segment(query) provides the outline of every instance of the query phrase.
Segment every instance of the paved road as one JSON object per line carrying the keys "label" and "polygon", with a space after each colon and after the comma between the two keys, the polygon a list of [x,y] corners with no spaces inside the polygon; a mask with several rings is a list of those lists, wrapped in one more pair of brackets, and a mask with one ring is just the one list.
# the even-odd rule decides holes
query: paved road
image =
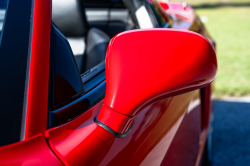
{"label": "paved road", "polygon": [[212,166],[250,166],[250,103],[245,102],[225,101],[216,100],[214,103],[214,122],[213,126],[214,126],[212,151],[213,161]]}

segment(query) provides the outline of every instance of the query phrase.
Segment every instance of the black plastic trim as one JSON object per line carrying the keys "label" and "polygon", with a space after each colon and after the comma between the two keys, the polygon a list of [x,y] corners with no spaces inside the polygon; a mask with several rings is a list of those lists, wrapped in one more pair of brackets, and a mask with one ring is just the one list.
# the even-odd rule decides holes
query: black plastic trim
{"label": "black plastic trim", "polygon": [[[85,94],[81,97],[62,107],[58,109],[54,110],[50,110],[49,113],[48,128],[54,127],[62,124],[68,122],[68,121],[73,119],[83,113],[87,110],[93,106],[98,102],[104,98],[106,90],[106,81],[104,81],[100,83],[91,90]],[[93,84],[95,84],[95,82],[90,83]]]}
{"label": "black plastic trim", "polygon": [[[50,107],[58,108],[72,100],[80,96],[84,93],[85,90],[83,84],[79,71],[78,71],[74,56],[70,46],[67,40],[63,34],[59,31],[55,25],[51,21],[51,37],[50,56],[50,60],[51,64],[50,68],[51,68],[50,78],[52,82],[51,84],[50,82],[50,90],[52,90],[50,100]],[[62,94],[60,93],[63,88],[66,91]]]}
{"label": "black plastic trim", "polygon": [[123,134],[118,133],[113,130],[109,127],[98,120],[97,119],[96,117],[94,120],[94,121],[96,124],[102,127],[106,130],[108,131],[115,136],[119,138],[123,138],[129,134],[134,124],[134,121],[133,123],[129,130]]}
{"label": "black plastic trim", "polygon": [[96,66],[85,72],[86,73],[81,74],[81,78],[84,85],[91,81],[95,76],[104,71],[105,71],[105,61],[102,62]]}

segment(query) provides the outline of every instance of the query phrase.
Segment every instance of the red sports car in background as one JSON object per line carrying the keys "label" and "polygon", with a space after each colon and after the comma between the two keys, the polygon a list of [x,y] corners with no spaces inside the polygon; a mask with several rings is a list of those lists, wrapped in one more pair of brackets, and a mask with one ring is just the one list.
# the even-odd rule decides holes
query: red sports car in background
{"label": "red sports car in background", "polygon": [[0,165],[142,165],[167,165],[176,166],[201,164],[207,140],[212,104],[212,92],[211,83],[215,78],[217,70],[217,63],[215,51],[215,43],[192,8],[185,3],[169,2],[158,2],[154,0],[30,0],[23,1],[16,0],[6,0],[0,2],[0,106],[1,127],[0,148]]}

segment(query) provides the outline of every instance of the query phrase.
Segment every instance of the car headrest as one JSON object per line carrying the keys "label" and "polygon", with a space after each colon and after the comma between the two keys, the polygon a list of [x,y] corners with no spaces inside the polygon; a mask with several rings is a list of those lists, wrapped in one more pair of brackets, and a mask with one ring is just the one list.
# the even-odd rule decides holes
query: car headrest
{"label": "car headrest", "polygon": [[54,23],[62,33],[66,36],[84,36],[87,32],[87,28],[86,21],[84,21],[84,17],[85,18],[82,14],[80,4],[78,1],[79,0],[52,0],[52,20]]}

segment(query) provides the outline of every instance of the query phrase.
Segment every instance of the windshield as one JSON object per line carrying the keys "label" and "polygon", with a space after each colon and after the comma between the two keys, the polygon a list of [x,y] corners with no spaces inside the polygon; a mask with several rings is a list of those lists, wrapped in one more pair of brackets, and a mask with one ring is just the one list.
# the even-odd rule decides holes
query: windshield
{"label": "windshield", "polygon": [[8,0],[1,0],[0,3],[0,39],[1,39],[3,27],[5,16],[6,11],[7,7]]}
{"label": "windshield", "polygon": [[1,27],[0,36],[0,103],[0,129],[1,133],[0,142],[0,146],[6,145],[20,141],[22,116],[25,91],[26,76],[27,72],[27,67],[29,55],[30,46],[29,45],[30,41],[32,13],[32,0],[25,0],[25,2],[20,0],[0,0],[0,29]]}

